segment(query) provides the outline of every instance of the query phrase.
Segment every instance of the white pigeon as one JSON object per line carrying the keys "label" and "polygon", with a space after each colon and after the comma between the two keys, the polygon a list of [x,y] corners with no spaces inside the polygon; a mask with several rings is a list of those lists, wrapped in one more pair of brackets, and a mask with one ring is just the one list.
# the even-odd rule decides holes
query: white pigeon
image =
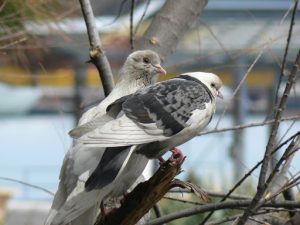
{"label": "white pigeon", "polygon": [[[84,191],[84,184],[86,180],[97,165],[105,149],[97,146],[88,146],[74,141],[73,146],[70,148],[65,157],[61,169],[59,186],[54,198],[52,205],[44,225],[52,225],[65,224],[72,221],[72,225],[89,225],[94,224],[99,205],[99,201],[93,201],[95,205],[91,204],[85,207],[83,204],[79,214],[65,215],[63,208],[68,198],[75,198],[79,195],[78,199],[80,199],[80,193]],[[144,50],[142,51],[136,51],[129,55],[119,74],[119,80],[112,92],[98,105],[84,113],[79,122],[80,132],[73,132],[73,135],[81,135],[92,130],[98,126],[98,122],[89,122],[98,118],[100,118],[107,121],[113,119],[110,117],[101,117],[105,114],[107,106],[121,97],[135,92],[135,91],[148,85],[153,81],[153,76],[159,73],[167,73],[161,66],[159,56],[154,52],[150,50]],[[91,198],[96,199],[97,193],[95,193]],[[65,218],[69,220],[65,223]]]}
{"label": "white pigeon", "polygon": [[[214,74],[199,72],[182,74],[177,78],[151,85],[142,89],[131,95],[120,98],[108,107],[106,115],[115,118],[109,121],[97,119],[99,127],[81,136],[77,136],[79,142],[85,145],[107,147],[97,167],[89,178],[85,184],[86,193],[82,193],[88,201],[79,202],[74,198],[69,198],[64,208],[64,215],[70,215],[80,212],[81,204],[88,205],[93,201],[91,193],[99,192],[98,198],[103,200],[107,197],[119,196],[128,188],[129,188],[142,173],[149,159],[154,158],[158,158],[168,150],[189,140],[198,134],[211,120],[216,108],[216,96],[222,97],[220,90],[222,83],[221,79]],[[81,128],[75,128],[74,133],[78,132]]]}

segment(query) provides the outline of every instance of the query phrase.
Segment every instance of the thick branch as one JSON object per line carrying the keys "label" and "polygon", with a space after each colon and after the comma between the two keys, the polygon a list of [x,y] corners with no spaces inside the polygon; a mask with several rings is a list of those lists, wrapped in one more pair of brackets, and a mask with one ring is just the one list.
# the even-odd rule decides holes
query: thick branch
{"label": "thick branch", "polygon": [[140,49],[151,49],[155,51],[160,55],[163,60],[174,51],[179,41],[184,34],[188,31],[199,16],[202,10],[207,4],[208,0],[176,0],[176,2],[173,0],[167,0],[165,4],[155,17],[152,22],[150,26],[145,33],[142,38],[139,42],[137,48]]}
{"label": "thick branch", "polygon": [[275,121],[272,126],[271,133],[266,149],[264,157],[258,183],[257,192],[253,199],[252,203],[250,205],[247,209],[242,217],[239,221],[237,225],[244,225],[247,219],[254,211],[254,210],[258,204],[264,193],[267,187],[265,183],[267,174],[268,167],[271,157],[272,152],[274,148],[275,142],[275,137],[276,137],[282,114],[286,106],[287,99],[292,88],[296,80],[296,76],[299,70],[300,64],[300,51],[299,51],[296,58],[295,63],[292,70],[287,82],[284,92],[277,109],[276,108],[275,115]]}
{"label": "thick branch", "polygon": [[173,181],[174,177],[180,172],[180,164],[175,161],[169,160],[162,164],[158,170],[148,181],[141,183],[127,196],[121,207],[107,216],[104,223],[100,221],[95,224],[96,225],[133,225],[137,223],[169,190],[174,184]]}
{"label": "thick branch", "polygon": [[92,8],[89,0],[79,0],[86,25],[90,44],[90,60],[96,67],[98,71],[103,85],[104,93],[106,96],[110,93],[114,86],[114,84],[112,72],[107,58],[102,48],[100,38],[98,34],[95,20]]}

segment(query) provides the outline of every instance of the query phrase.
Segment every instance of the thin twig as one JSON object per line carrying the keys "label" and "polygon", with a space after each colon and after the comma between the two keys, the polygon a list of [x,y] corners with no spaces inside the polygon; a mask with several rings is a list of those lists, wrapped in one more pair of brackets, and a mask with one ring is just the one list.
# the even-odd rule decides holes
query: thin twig
{"label": "thin twig", "polygon": [[[282,156],[278,161],[272,171],[265,183],[265,186],[268,187],[273,180],[277,178],[275,177],[280,171],[279,169],[283,162],[288,160],[296,151],[298,151],[300,141],[299,134],[289,145]],[[270,193],[270,197],[268,192],[267,196],[256,206],[255,210],[256,210],[265,202],[273,198],[279,194],[280,192],[276,193]]]}
{"label": "thin twig", "polygon": [[5,45],[0,46],[0,50],[4,49],[8,49],[9,47],[14,46],[18,44],[26,41],[28,39],[24,37],[21,38],[21,39],[11,42]]}
{"label": "thin twig", "polygon": [[8,0],[5,0],[1,3],[0,8],[0,12],[3,10]]}
{"label": "thin twig", "polygon": [[131,50],[134,50],[134,40],[133,25],[134,10],[135,8],[135,0],[131,0],[131,4],[130,19],[130,44]]}
{"label": "thin twig", "polygon": [[298,1],[299,0],[295,0],[291,18],[289,30],[284,55],[281,66],[280,74],[276,90],[275,95],[275,102],[274,104],[275,108],[278,102],[278,94],[284,72],[286,61],[287,56],[289,48],[291,38],[294,25],[295,16],[297,11]]}
{"label": "thin twig", "polygon": [[[237,215],[225,217],[221,219],[216,220],[208,222],[206,225],[215,225],[222,224],[222,223],[234,220],[242,215],[243,214],[235,214]],[[267,210],[260,211],[254,214],[255,216],[259,215],[263,215],[276,212],[283,212],[281,211],[285,212],[289,210],[283,209],[285,210],[277,209],[265,209]]]}
{"label": "thin twig", "polygon": [[225,105],[224,109],[216,125],[215,129],[217,129],[221,121],[225,115],[226,112],[230,104],[229,104],[232,101],[239,90],[244,83],[249,74],[252,70],[254,66],[260,58],[261,57],[263,53],[265,48],[263,48],[257,56],[253,62],[250,66],[242,79],[236,88],[228,102],[228,104]]}
{"label": "thin twig", "polygon": [[221,41],[214,32],[208,24],[202,21],[200,23],[205,26],[205,27],[213,37],[218,43],[219,45],[230,60],[231,61],[233,62],[234,60],[232,56]]}
{"label": "thin twig", "polygon": [[281,136],[278,142],[279,143],[287,136],[289,132],[295,124],[296,122],[296,120],[292,121],[292,122],[289,126],[285,132],[282,136],[282,138]]}
{"label": "thin twig", "polygon": [[31,187],[35,189],[37,189],[45,192],[53,196],[54,196],[54,193],[50,191],[45,188],[35,185],[19,180],[11,178],[6,177],[2,177],[1,175],[0,179],[3,180],[9,181],[21,184],[26,186]]}
{"label": "thin twig", "polygon": [[[250,196],[246,195],[237,194],[233,194],[228,197],[228,198],[236,200],[246,200],[251,198]],[[171,190],[167,193],[173,194],[171,193],[180,193],[180,194],[184,193],[188,194],[192,194],[194,193],[189,190],[185,189],[178,188],[180,189]],[[227,194],[223,193],[215,192],[204,190],[206,194],[212,197],[223,197]]]}
{"label": "thin twig", "polygon": [[156,204],[158,203],[154,204],[153,209],[157,218],[161,217],[162,215],[161,210],[158,204]]}
{"label": "thin twig", "polygon": [[[270,125],[268,124],[272,124],[276,121],[273,119],[271,120],[270,120],[259,122],[251,123],[242,125],[238,125],[231,127],[227,128],[215,129],[207,131],[205,131],[201,132],[198,136],[206,135],[207,134],[218,133],[222,132],[238,130],[242,129],[255,127],[259,126]],[[282,121],[296,120],[300,119],[300,115],[296,115],[296,116],[283,117],[279,120]]]}
{"label": "thin twig", "polygon": [[147,2],[144,10],[142,15],[135,28],[134,34],[135,36],[145,16],[151,1],[152,0],[147,0]]}
{"label": "thin twig", "polygon": [[120,2],[120,7],[119,7],[117,15],[113,20],[113,21],[103,25],[103,27],[111,25],[117,21],[120,17],[124,7],[124,4],[128,1],[126,0],[122,0],[121,4]]}
{"label": "thin twig", "polygon": [[[261,160],[250,170],[235,184],[233,188],[231,188],[227,194],[220,200],[220,202],[224,202],[230,196],[254,171],[262,164],[263,160]],[[272,153],[273,154],[283,147],[285,145],[292,140],[297,136],[300,134],[300,131],[298,132],[290,137],[290,138],[285,141],[278,146],[277,147]],[[212,210],[204,219],[200,224],[200,225],[204,225],[207,220],[211,217],[214,212],[214,210]]]}
{"label": "thin twig", "polygon": [[163,199],[174,201],[175,201],[187,204],[198,205],[203,205],[203,203],[192,201],[189,200],[176,198],[172,197],[164,196]]}
{"label": "thin twig", "polygon": [[[243,200],[239,201],[233,201],[221,202],[205,204],[206,205],[195,206],[195,207],[172,213],[171,213],[160,218],[154,219],[145,224],[147,225],[158,225],[172,221],[177,219],[182,218],[201,213],[207,212],[212,210],[231,209],[235,209],[240,208],[247,207],[251,204],[251,200]],[[264,207],[277,208],[282,208],[291,209],[300,208],[300,203],[298,202],[284,201],[280,202],[270,202],[263,205]]]}
{"label": "thin twig", "polygon": [[287,99],[292,88],[296,80],[296,76],[299,70],[300,64],[300,50],[299,50],[292,70],[286,85],[283,95],[275,112],[275,121],[272,126],[271,130],[271,134],[267,145],[260,173],[257,189],[256,195],[254,197],[252,202],[238,222],[237,225],[242,225],[246,223],[247,218],[251,215],[258,204],[264,193],[267,187],[265,183],[269,164],[274,147],[275,143],[275,138],[277,134],[282,114],[286,106]]}

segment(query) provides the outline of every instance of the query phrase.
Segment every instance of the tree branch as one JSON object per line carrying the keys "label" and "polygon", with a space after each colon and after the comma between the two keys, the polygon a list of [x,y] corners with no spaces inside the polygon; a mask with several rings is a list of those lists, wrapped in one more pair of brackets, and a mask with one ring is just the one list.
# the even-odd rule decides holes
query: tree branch
{"label": "tree branch", "polygon": [[254,213],[254,210],[258,204],[264,193],[267,187],[265,182],[266,180],[267,172],[272,152],[274,148],[275,142],[275,137],[276,137],[282,114],[286,106],[287,99],[292,87],[296,80],[296,76],[300,66],[300,50],[299,50],[292,70],[287,82],[284,92],[277,109],[275,111],[275,121],[272,126],[271,130],[271,134],[267,145],[260,173],[256,194],[253,199],[251,203],[241,218],[236,225],[243,225],[251,214]]}
{"label": "tree branch", "polygon": [[[285,181],[284,180],[292,159],[297,150],[299,149],[300,145],[300,139],[299,134],[289,145],[282,156],[276,164],[265,183],[267,193],[264,199],[258,204],[256,208],[259,208],[265,202],[277,196],[284,188],[287,182]],[[283,163],[285,163],[284,164],[280,170],[280,168]]]}
{"label": "tree branch", "polygon": [[165,4],[154,18],[151,24],[137,45],[137,49],[151,49],[155,51],[160,55],[163,60],[174,51],[179,41],[184,34],[188,31],[199,16],[202,10],[207,4],[208,0],[176,0],[176,4],[173,0],[167,0]]}
{"label": "tree branch", "polygon": [[[145,225],[158,225],[172,221],[176,219],[182,218],[194,215],[201,213],[204,213],[212,210],[231,209],[236,209],[240,208],[247,207],[251,204],[251,200],[243,200],[239,201],[232,201],[222,202],[212,203],[194,207],[177,212],[171,213],[162,217],[155,219],[152,220],[148,223]],[[264,207],[275,208],[280,208],[291,209],[300,208],[300,203],[298,202],[284,201],[280,202],[272,202],[266,203],[263,205]]]}
{"label": "tree branch", "polygon": [[112,72],[107,58],[103,51],[99,35],[98,35],[96,23],[91,5],[89,0],[79,0],[86,25],[90,44],[90,53],[89,51],[90,58],[90,62],[92,62],[96,67],[99,73],[103,86],[105,96],[106,96],[110,93],[114,86],[114,84]]}
{"label": "tree branch", "polygon": [[296,0],[294,3],[293,12],[292,10],[292,15],[290,23],[290,25],[288,33],[287,41],[285,49],[284,55],[281,66],[280,75],[276,89],[275,96],[275,101],[274,106],[276,107],[278,99],[278,94],[280,86],[284,72],[286,61],[288,51],[292,34],[296,12],[297,12],[298,0]]}
{"label": "tree branch", "polygon": [[228,109],[230,104],[234,99],[241,87],[245,82],[248,76],[258,61],[262,55],[264,51],[265,47],[259,52],[259,53],[251,64],[241,80],[235,89],[230,98],[228,101],[229,102],[225,105],[222,113],[216,124],[215,129],[217,129],[221,121],[225,115]]}
{"label": "tree branch", "polygon": [[[269,124],[273,124],[275,121],[275,119],[271,119],[271,120],[264,121],[262,122],[258,122],[241,125],[237,125],[232,127],[227,128],[215,129],[201,132],[198,136],[200,136],[208,134],[224,132],[229,131],[233,131],[248,128],[254,127],[267,125]],[[284,117],[279,120],[281,121],[298,120],[300,119],[300,115],[296,115],[294,116]]]}
{"label": "tree branch", "polygon": [[7,177],[4,177],[0,176],[0,180],[4,180],[18,183],[22,185],[24,185],[35,189],[40,190],[49,194],[53,196],[54,196],[54,193],[47,189],[40,186],[29,183],[19,180]]}
{"label": "tree branch", "polygon": [[[261,160],[249,171],[235,184],[233,188],[231,188],[227,194],[220,200],[220,202],[224,202],[242,183],[263,163],[263,160]],[[273,152],[271,153],[273,154],[279,150],[282,147],[292,140],[300,134],[300,131],[293,135],[285,141],[275,148]],[[200,224],[201,225],[205,224],[206,220],[207,222],[210,217],[211,217],[214,212],[214,210],[212,210],[204,219]]]}
{"label": "tree branch", "polygon": [[176,163],[176,160],[169,159],[169,160],[162,164],[156,173],[147,181],[139,184],[132,192],[127,195],[125,200],[119,209],[117,209],[106,217],[104,224],[101,220],[97,221],[95,225],[133,225],[137,223],[155,204],[157,202],[170,190],[174,184],[173,180],[176,175],[180,172],[181,163]]}

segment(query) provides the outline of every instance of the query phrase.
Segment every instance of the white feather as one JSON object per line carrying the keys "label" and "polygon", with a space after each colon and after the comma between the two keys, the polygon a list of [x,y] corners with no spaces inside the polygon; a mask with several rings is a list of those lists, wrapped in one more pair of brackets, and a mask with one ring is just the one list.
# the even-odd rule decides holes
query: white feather
{"label": "white feather", "polygon": [[156,127],[156,129],[154,124],[150,124],[149,127],[145,124],[141,124],[141,126],[134,122],[125,115],[115,120],[111,121],[100,127],[92,131],[81,137],[78,141],[84,144],[96,144],[100,147],[112,147],[132,145],[147,143],[154,141],[161,141],[167,139],[167,137],[163,135],[163,130]]}

